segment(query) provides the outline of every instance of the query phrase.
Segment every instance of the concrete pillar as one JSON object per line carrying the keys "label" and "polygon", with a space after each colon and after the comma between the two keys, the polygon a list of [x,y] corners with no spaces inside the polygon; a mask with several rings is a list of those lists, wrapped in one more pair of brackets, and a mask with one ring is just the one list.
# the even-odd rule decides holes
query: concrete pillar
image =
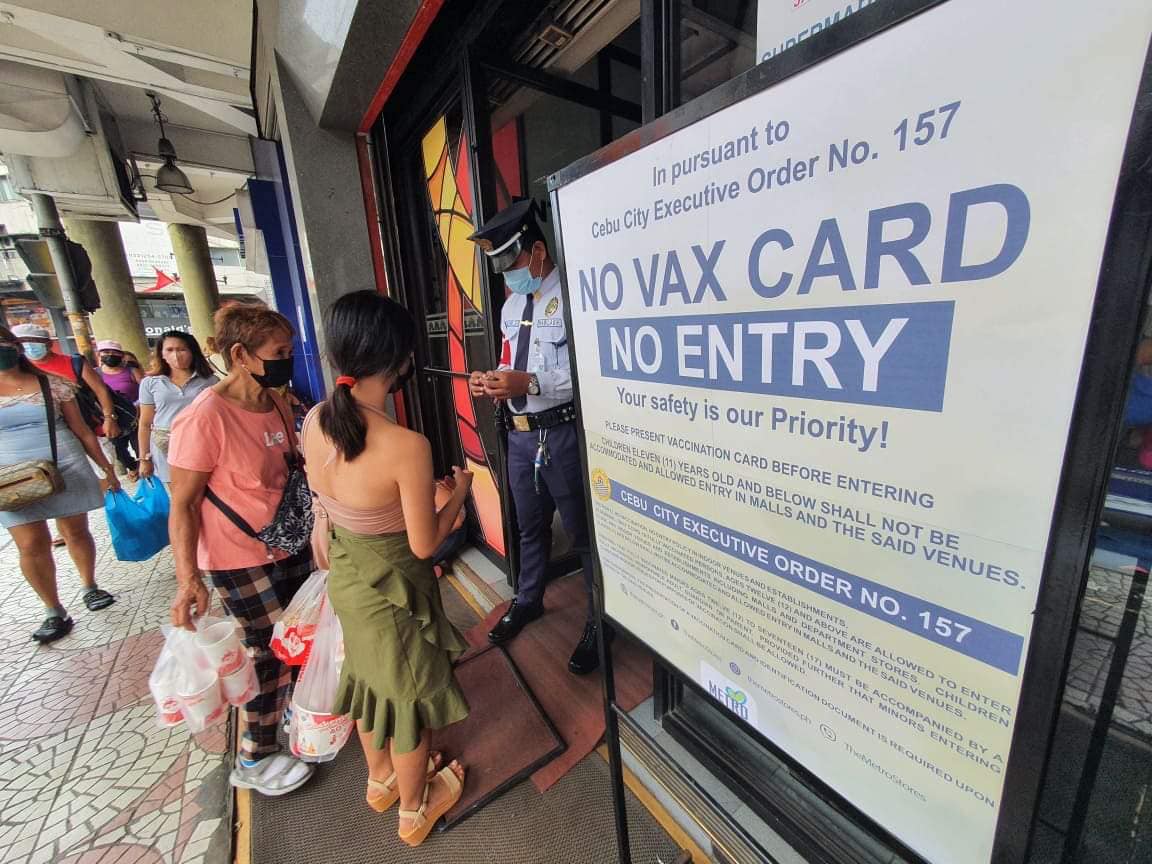
{"label": "concrete pillar", "polygon": [[[90,343],[87,317],[80,300],[79,291],[66,243],[66,238],[54,199],[50,195],[36,193],[30,196],[40,235],[48,246],[55,274],[64,302],[77,351],[92,360],[94,347]],[[62,331],[57,331],[58,338],[63,335]]]}
{"label": "concrete pillar", "polygon": [[91,315],[92,328],[97,340],[109,339],[119,341],[125,350],[135,354],[143,366],[147,368],[148,346],[133,282],[118,225],[115,221],[91,220],[71,218],[65,220],[67,232],[72,240],[84,247],[92,264],[92,278],[96,284],[102,307]]}
{"label": "concrete pillar", "polygon": [[219,306],[219,297],[216,279],[209,251],[205,229],[200,226],[170,222],[168,228],[181,284],[193,333],[203,348],[207,338],[214,335],[213,317]]}

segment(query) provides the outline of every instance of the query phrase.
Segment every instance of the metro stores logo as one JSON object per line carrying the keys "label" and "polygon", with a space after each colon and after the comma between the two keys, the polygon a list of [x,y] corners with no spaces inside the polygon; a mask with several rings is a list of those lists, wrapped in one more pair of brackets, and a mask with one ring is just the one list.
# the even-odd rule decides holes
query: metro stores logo
{"label": "metro stores logo", "polygon": [[707,663],[701,661],[701,683],[710,696],[732,713],[753,726],[758,725],[758,711],[754,699],[739,685],[726,677]]}

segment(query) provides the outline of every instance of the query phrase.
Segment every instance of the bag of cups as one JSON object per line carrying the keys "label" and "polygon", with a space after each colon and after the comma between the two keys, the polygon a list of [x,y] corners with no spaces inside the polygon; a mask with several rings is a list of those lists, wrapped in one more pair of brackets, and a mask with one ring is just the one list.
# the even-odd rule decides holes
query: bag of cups
{"label": "bag of cups", "polygon": [[343,635],[340,621],[328,602],[323,609],[308,662],[302,671],[293,692],[290,731],[290,747],[293,754],[305,762],[327,762],[334,758],[348,740],[355,724],[350,717],[331,713],[337,692],[343,656]]}
{"label": "bag of cups", "polygon": [[196,632],[167,627],[163,628],[165,642],[149,680],[150,689],[157,707],[159,726],[170,727],[185,722],[190,732],[199,733],[226,718],[229,705],[241,706],[259,693],[259,683],[252,662],[243,646],[234,619],[206,618],[198,620]]}
{"label": "bag of cups", "polygon": [[326,600],[327,570],[318,570],[312,574],[298,590],[275,624],[271,641],[271,649],[274,655],[288,666],[302,666],[306,664]]}

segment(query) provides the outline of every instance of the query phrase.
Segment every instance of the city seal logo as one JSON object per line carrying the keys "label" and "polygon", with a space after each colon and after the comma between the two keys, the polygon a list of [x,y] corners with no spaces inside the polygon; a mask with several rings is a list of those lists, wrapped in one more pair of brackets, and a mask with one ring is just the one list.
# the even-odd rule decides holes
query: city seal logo
{"label": "city seal logo", "polygon": [[606,472],[601,469],[596,469],[592,472],[591,479],[591,484],[592,490],[598,499],[605,502],[611,500],[612,492],[611,482]]}
{"label": "city seal logo", "polygon": [[556,313],[559,307],[559,298],[553,298],[548,304],[545,310],[545,317],[551,317]]}

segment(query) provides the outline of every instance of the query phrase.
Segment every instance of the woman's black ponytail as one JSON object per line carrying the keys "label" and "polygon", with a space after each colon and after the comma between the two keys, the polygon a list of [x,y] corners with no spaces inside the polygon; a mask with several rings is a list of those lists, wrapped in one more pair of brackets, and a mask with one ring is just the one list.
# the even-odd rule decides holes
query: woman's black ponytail
{"label": "woman's black ponytail", "polygon": [[318,421],[325,436],[329,438],[347,461],[352,461],[364,451],[366,444],[367,425],[356,404],[349,386],[341,384],[336,386],[332,395],[320,408]]}
{"label": "woman's black ponytail", "polygon": [[[330,308],[326,330],[328,349],[332,362],[342,375],[360,379],[383,373],[394,374],[399,373],[413,353],[415,345],[415,324],[410,313],[396,302],[373,291],[364,290],[350,293],[338,299]],[[336,386],[332,395],[320,408],[318,421],[325,436],[330,439],[346,461],[352,461],[365,451],[367,424],[348,384],[342,383]]]}

